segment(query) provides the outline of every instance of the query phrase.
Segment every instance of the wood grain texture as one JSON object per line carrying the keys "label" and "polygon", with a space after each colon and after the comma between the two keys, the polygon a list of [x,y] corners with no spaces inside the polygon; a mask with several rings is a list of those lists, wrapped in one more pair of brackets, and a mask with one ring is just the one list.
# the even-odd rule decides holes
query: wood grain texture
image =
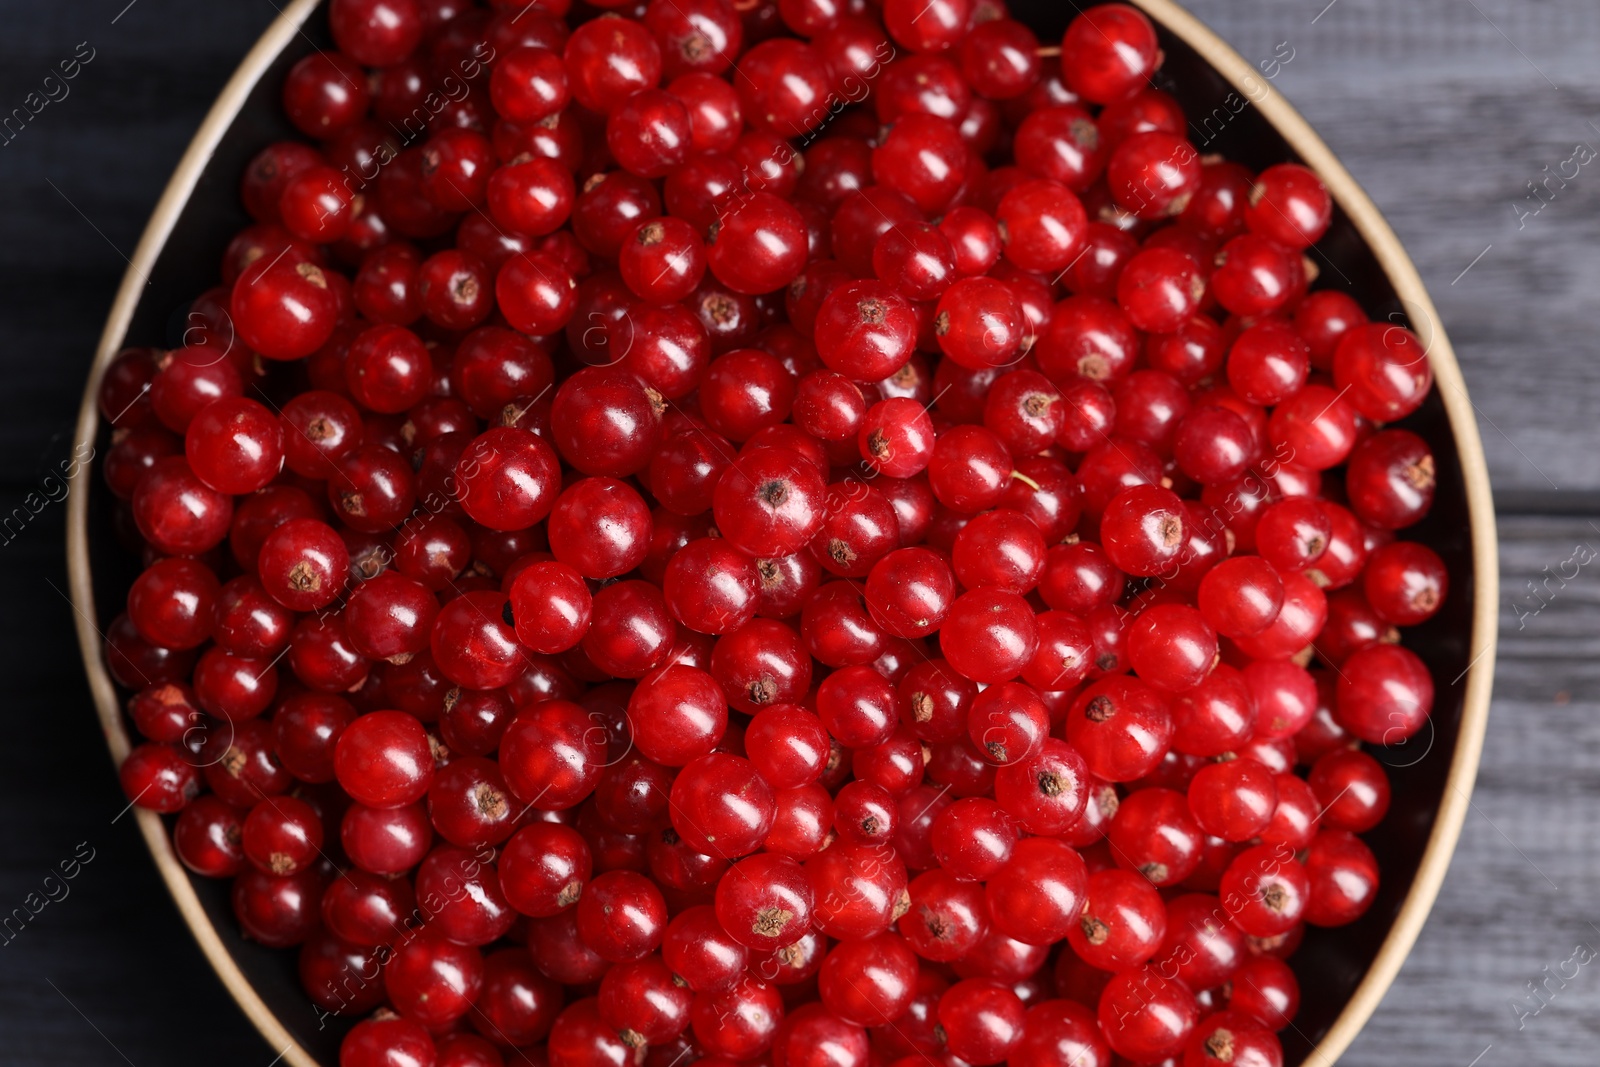
{"label": "wood grain texture", "polygon": [[[1581,140],[1598,146],[1600,7],[1585,0],[1417,0],[1401,5],[1358,0],[1196,0],[1190,6],[1249,57],[1267,58],[1286,40],[1295,55],[1273,81],[1308,117],[1388,215],[1431,287],[1472,389],[1501,505],[1563,514],[1506,516],[1501,524],[1505,603],[1498,691],[1475,804],[1436,910],[1399,979],[1344,1063],[1390,1065],[1593,1064],[1600,968],[1587,965],[1519,1029],[1513,1001],[1529,1012],[1525,983],[1561,966],[1580,942],[1600,951],[1600,831],[1591,800],[1600,790],[1600,559],[1563,586],[1541,584],[1583,543],[1600,550],[1600,471],[1592,406],[1600,394],[1588,281],[1600,275],[1600,169],[1588,167],[1520,230],[1511,205]],[[0,917],[23,903],[82,841],[97,851],[61,901],[47,905],[0,953],[0,1032],[7,1064],[269,1064],[274,1057],[211,976],[156,878],[123,806],[76,667],[61,555],[61,508],[49,507],[0,552],[6,594],[0,620],[10,733],[0,753]],[[218,4],[188,0],[94,0],[70,4],[0,2],[0,115],[10,110],[85,39],[97,50],[65,100],[51,105],[0,151],[0,269],[5,316],[0,322],[0,513],[8,512],[70,451],[70,423],[87,361],[119,276],[160,189],[210,101],[275,10],[270,0]]]}

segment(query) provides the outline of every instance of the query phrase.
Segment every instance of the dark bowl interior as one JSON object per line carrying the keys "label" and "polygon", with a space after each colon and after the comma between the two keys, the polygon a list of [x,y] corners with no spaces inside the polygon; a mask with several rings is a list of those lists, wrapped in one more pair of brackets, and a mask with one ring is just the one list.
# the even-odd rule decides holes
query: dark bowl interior
{"label": "dark bowl interior", "polygon": [[[1311,929],[1292,961],[1302,987],[1302,1006],[1293,1027],[1283,1033],[1286,1063],[1300,1064],[1340,1014],[1374,958],[1409,891],[1437,814],[1460,729],[1464,686],[1455,682],[1469,663],[1473,567],[1465,487],[1457,449],[1438,391],[1403,425],[1430,441],[1438,464],[1436,502],[1429,519],[1406,535],[1429,544],[1441,553],[1452,575],[1451,604],[1430,622],[1407,633],[1406,643],[1427,660],[1438,690],[1431,725],[1409,743],[1373,753],[1388,766],[1393,790],[1392,808],[1383,825],[1365,838],[1380,860],[1384,879],[1376,903],[1361,921],[1337,930]],[[279,89],[288,68],[315,47],[332,47],[320,12],[269,68],[223,138],[155,263],[123,343],[170,347],[181,345],[189,302],[218,281],[218,266],[229,238],[249,221],[238,199],[238,182],[249,160],[270,141],[298,136],[279,111]],[[1190,135],[1203,153],[1218,152],[1256,168],[1298,158],[1253,105],[1237,110],[1238,92],[1189,46],[1162,29],[1166,60],[1157,84],[1180,99],[1190,121]],[[294,952],[271,950],[243,939],[232,915],[226,883],[191,876],[200,902],[243,973],[291,1033],[324,1064],[334,1064],[344,1027],[332,1020],[322,1029],[318,1013],[298,985]],[[1407,323],[1394,289],[1347,216],[1337,208],[1331,229],[1318,247],[1319,286],[1345,288],[1375,318]],[[89,513],[90,545],[100,629],[118,613],[138,566],[113,531],[113,501],[100,478],[94,478]],[[1073,8],[1044,0],[1018,0],[1012,8],[1047,41],[1058,40]],[[102,425],[97,446],[103,454],[108,430]]]}

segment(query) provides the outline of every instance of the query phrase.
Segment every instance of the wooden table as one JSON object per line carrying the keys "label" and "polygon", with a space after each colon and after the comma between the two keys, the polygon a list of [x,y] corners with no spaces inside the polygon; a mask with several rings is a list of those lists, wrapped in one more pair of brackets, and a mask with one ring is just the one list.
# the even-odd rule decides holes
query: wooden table
{"label": "wooden table", "polygon": [[[1595,285],[1600,276],[1600,162],[1534,201],[1528,191],[1582,145],[1600,147],[1600,6],[1583,0],[1411,0],[1198,0],[1191,6],[1251,59],[1293,53],[1273,81],[1309,118],[1385,211],[1421,269],[1458,350],[1477,407],[1500,509],[1504,600],[1499,682],[1477,794],[1448,880],[1415,952],[1345,1063],[1499,1067],[1595,1063],[1600,968],[1585,965],[1532,1015],[1526,985],[1600,949],[1600,825],[1593,812],[1600,781],[1600,579],[1593,564],[1539,603],[1528,590],[1583,545],[1600,546],[1600,360],[1595,359]],[[79,676],[62,564],[62,506],[51,503],[21,529],[0,531],[7,736],[0,753],[0,916],[21,904],[61,862],[92,854],[60,898],[0,949],[0,1057],[10,1064],[268,1064],[274,1058],[216,983],[167,899],[127,818]],[[0,113],[9,113],[63,60],[91,55],[61,97],[17,133],[0,134],[0,291],[4,304],[0,436],[0,513],[7,513],[67,458],[81,377],[114,288],[157,194],[205,109],[244,51],[275,13],[271,1],[105,0],[69,4],[7,1],[0,10]]]}

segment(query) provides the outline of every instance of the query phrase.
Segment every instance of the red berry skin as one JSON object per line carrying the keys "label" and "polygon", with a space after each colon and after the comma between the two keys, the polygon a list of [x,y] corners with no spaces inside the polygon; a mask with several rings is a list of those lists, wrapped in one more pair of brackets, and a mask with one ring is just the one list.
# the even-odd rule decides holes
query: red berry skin
{"label": "red berry skin", "polygon": [[724,930],[750,950],[771,951],[793,942],[811,925],[812,888],[801,866],[790,858],[763,853],[740,860],[718,884],[715,896],[717,917]]}
{"label": "red berry skin", "polygon": [[525,123],[536,123],[560,112],[568,102],[570,91],[565,65],[560,55],[548,48],[526,45],[506,52],[495,65],[488,88],[495,111],[505,119]]}
{"label": "red berry skin", "polygon": [[425,934],[400,946],[384,968],[384,984],[390,1001],[403,1016],[427,1026],[441,1027],[448,1026],[468,1013],[479,996],[483,979],[483,961],[481,953],[474,947],[455,944],[437,935]]}
{"label": "red berry skin", "polygon": [[1182,983],[1164,976],[1152,965],[1114,975],[1102,994],[1098,1009],[1098,1018],[1107,1042],[1115,1052],[1134,1061],[1157,1062],[1180,1052],[1197,1022],[1199,1014],[1194,995]]}
{"label": "red berry skin", "polygon": [[628,702],[628,717],[635,742],[643,756],[669,767],[680,767],[709,754],[722,739],[728,724],[726,703],[721,685],[705,670],[674,662],[644,677],[634,690]]}
{"label": "red berry skin", "polygon": [[745,969],[749,953],[742,943],[731,938],[720,924],[711,905],[699,905],[680,912],[669,925],[663,943],[662,954],[664,962],[697,993],[720,993],[731,987]]}
{"label": "red berry skin", "polygon": [[1272,1067],[1283,1062],[1281,1046],[1276,1035],[1244,1012],[1225,1010],[1206,1016],[1188,1038],[1183,1058],[1184,1067],[1204,1067],[1224,1063],[1249,1063]]}
{"label": "red berry skin", "polygon": [[280,256],[256,261],[241,274],[233,289],[230,310],[240,340],[253,351],[272,360],[297,360],[310,355],[331,338],[337,319],[336,299],[326,273],[320,266],[287,252]]}
{"label": "red berry skin", "polygon": [[1217,255],[1217,265],[1211,277],[1211,285],[1219,303],[1235,315],[1254,317],[1268,315],[1285,307],[1293,293],[1293,280],[1298,267],[1291,252],[1268,239],[1252,234],[1243,234],[1230,240]]}
{"label": "red berry skin", "polygon": [[872,937],[889,928],[907,887],[905,865],[896,855],[887,856],[876,846],[849,845],[839,842],[822,851],[807,862],[805,869],[813,894],[813,919],[819,932],[844,940],[858,940]]}
{"label": "red berry skin", "polygon": [[426,733],[419,721],[401,712],[382,711],[360,716],[345,729],[336,748],[335,771],[341,787],[357,802],[373,808],[398,808],[415,802],[424,796],[433,776],[433,758]]}
{"label": "red berry skin", "polygon": [[1317,799],[1322,823],[1329,828],[1363,834],[1380,823],[1388,811],[1391,793],[1386,771],[1372,756],[1359,750],[1340,748],[1324,754],[1313,764],[1307,780]]}
{"label": "red berry skin", "polygon": [[1117,284],[1117,300],[1136,327],[1149,333],[1173,333],[1197,311],[1205,294],[1204,280],[1197,265],[1185,254],[1175,249],[1147,248],[1132,257],[1124,267]]}
{"label": "red berry skin", "polygon": [[1011,366],[1021,357],[1026,333],[1026,320],[1014,288],[986,275],[958,280],[940,296],[934,315],[934,333],[942,352],[960,366],[973,370]]}
{"label": "red berry skin", "polygon": [[1077,925],[1068,931],[1069,944],[1083,961],[1104,970],[1120,972],[1140,966],[1156,954],[1166,934],[1167,918],[1165,905],[1155,887],[1141,874],[1117,869],[1107,869],[1090,874],[1083,915]]}
{"label": "red berry skin", "polygon": [[119,777],[125,794],[132,803],[151,811],[168,814],[180,811],[200,793],[200,776],[177,746],[147,742],[133,749],[124,760],[119,770]]}
{"label": "red berry skin", "polygon": [[583,836],[568,826],[552,823],[535,822],[517,831],[501,850],[498,867],[501,888],[508,903],[520,913],[536,918],[548,917],[570,908],[577,900],[592,871],[591,851]]}
{"label": "red berry skin", "polygon": [[1190,689],[1199,684],[1210,671],[1217,655],[1217,636],[1198,610],[1180,604],[1157,604],[1145,609],[1130,627],[1127,640],[1129,661],[1139,677],[1156,688],[1171,692]]}
{"label": "red berry skin", "polygon": [[357,1024],[342,1040],[339,1053],[340,1067],[398,1067],[403,1064],[430,1065],[436,1063],[436,1049],[433,1039],[421,1023],[400,1017],[380,1019],[367,1019]]}
{"label": "red berry skin", "polygon": [[623,478],[645,469],[660,441],[662,404],[647,386],[629,371],[616,367],[592,367],[579,370],[566,380],[557,391],[551,413],[552,437],[565,462],[587,474]]}
{"label": "red berry skin", "polygon": [[560,477],[559,464],[551,446],[531,431],[509,427],[493,427],[478,437],[463,452],[454,469],[462,507],[473,520],[494,530],[510,531],[526,528],[546,517],[555,503]]}
{"label": "red berry skin", "polygon": [[1239,556],[1224,561],[1207,573],[1201,581],[1198,594],[1198,606],[1206,621],[1221,635],[1232,638],[1254,636],[1270,625],[1281,609],[1284,595],[1282,580],[1273,566],[1259,556]]}
{"label": "red berry skin", "polygon": [[220,543],[227,534],[233,513],[233,503],[230,497],[210,488],[200,480],[182,456],[171,456],[157,461],[139,482],[132,499],[133,516],[139,532],[156,550],[169,555],[200,555]]}
{"label": "red berry skin", "polygon": [[1051,999],[1032,1004],[1025,1015],[1022,1037],[1011,1050],[1007,1062],[1015,1067],[1042,1067],[1061,1063],[1108,1064],[1112,1063],[1112,1051],[1101,1034],[1093,1009],[1073,1000]]}
{"label": "red berry skin", "polygon": [[1099,778],[1114,782],[1131,781],[1144,776],[1155,767],[1168,748],[1173,730],[1171,715],[1165,700],[1155,689],[1137,679],[1114,674],[1096,682],[1077,696],[1067,714],[1066,739],[1084,755],[1090,770]]}
{"label": "red berry skin", "polygon": [[501,744],[499,760],[507,785],[520,801],[546,810],[561,811],[576,806],[592,792],[605,765],[604,730],[595,730],[596,723],[580,705],[564,700],[548,700],[521,711],[507,728]]}
{"label": "red berry skin", "polygon": [[1377,548],[1370,555],[1363,576],[1363,588],[1367,600],[1375,612],[1383,621],[1398,626],[1415,626],[1435,616],[1448,595],[1448,572],[1442,560],[1434,550],[1418,542],[1398,541]]}
{"label": "red berry skin", "polygon": [[1189,805],[1197,824],[1208,834],[1233,842],[1241,842],[1259,836],[1270,823],[1278,802],[1278,793],[1272,772],[1256,760],[1242,758],[1204,766],[1195,775],[1189,787]]}
{"label": "red berry skin", "polygon": [[779,38],[756,44],[739,57],[732,80],[739,94],[743,112],[750,125],[788,139],[803,137],[827,119],[829,111],[816,105],[828,97],[830,79],[821,57],[814,48],[798,40]]}
{"label": "red berry skin", "polygon": [[509,602],[500,594],[487,591],[463,593],[443,606],[434,620],[429,645],[435,663],[447,678],[469,689],[496,689],[509,684],[529,667],[525,655],[518,646],[511,622],[507,620]]}
{"label": "red berry skin", "polygon": [[801,861],[807,860],[821,851],[832,827],[833,813],[832,799],[822,784],[815,782],[807,785],[780,790],[776,794],[776,811],[773,826],[762,843],[763,850]]}
{"label": "red berry skin", "polygon": [[885,933],[865,940],[842,942],[829,953],[818,975],[819,990],[822,1003],[829,1011],[845,1020],[866,1026],[883,1025],[902,1016],[913,999],[918,968],[917,957],[904,939],[895,934]]}
{"label": "red berry skin", "polygon": [[241,842],[247,859],[258,869],[274,875],[291,875],[310,866],[320,857],[323,837],[323,825],[318,811],[306,802],[294,797],[266,797],[251,810],[242,827]]}
{"label": "red berry skin", "polygon": [[995,775],[995,797],[1005,812],[1021,830],[1036,834],[1063,834],[1082,823],[1091,798],[1090,777],[1085,759],[1072,746],[1056,738],[1046,738],[1035,752],[1023,761],[1001,767]]}
{"label": "red berry skin", "polygon": [[707,262],[712,275],[735,292],[754,295],[772,292],[791,283],[806,265],[808,245],[805,224],[799,212],[788,202],[767,192],[756,192],[737,202],[717,222],[706,249]]}
{"label": "red berry skin", "polygon": [[757,559],[791,555],[805,546],[824,522],[825,483],[815,468],[794,452],[773,448],[755,448],[742,456],[719,478],[713,499],[713,510],[719,530],[734,545]]}
{"label": "red berry skin", "polygon": [[565,45],[564,54],[572,96],[587,109],[608,115],[635,91],[654,87],[659,81],[662,70],[661,49],[650,32],[642,23],[610,15],[575,28]]}
{"label": "red berry skin", "polygon": [[947,616],[956,594],[955,580],[950,567],[942,556],[928,548],[910,547],[890,552],[873,565],[866,582],[866,603],[873,620],[887,632],[903,638],[925,637],[934,632]]}
{"label": "red berry skin", "polygon": [[1048,945],[1061,940],[1078,920],[1087,891],[1088,875],[1082,858],[1071,847],[1056,839],[1035,837],[1019,840],[1006,864],[989,879],[985,891],[991,923],[997,932],[1026,944]]}
{"label": "red berry skin", "polygon": [[267,593],[284,606],[294,611],[312,611],[328,606],[344,594],[348,581],[349,556],[345,543],[332,528],[315,519],[291,519],[269,534],[257,558],[257,566]]}
{"label": "red berry skin", "polygon": [[711,753],[686,766],[671,787],[673,826],[681,839],[698,852],[730,859],[756,851],[772,826],[776,811],[772,790],[746,759],[722,753]]}
{"label": "red berry skin", "polygon": [[667,922],[666,905],[657,886],[646,877],[633,871],[610,871],[598,876],[587,885],[575,909],[579,935],[591,949],[610,962],[638,959],[647,955],[661,942]]}
{"label": "red berry skin", "polygon": [[1310,882],[1306,868],[1286,846],[1262,844],[1247,849],[1235,856],[1223,875],[1219,892],[1225,908],[1233,922],[1248,934],[1257,937],[1272,937],[1285,933],[1302,919],[1310,899]]}
{"label": "red berry skin", "polygon": [[1013,989],[991,978],[970,978],[957,983],[944,993],[939,1002],[939,1025],[946,1033],[946,1047],[949,1053],[972,1063],[1001,1062],[1022,1037],[1025,1007]]}
{"label": "red berry skin", "polygon": [[1296,464],[1316,470],[1326,470],[1345,462],[1357,440],[1357,417],[1353,408],[1330,386],[1311,383],[1274,409],[1269,428],[1270,437],[1276,451],[1292,450]]}
{"label": "red berry skin", "polygon": [[1426,516],[1432,505],[1436,482],[1434,456],[1425,441],[1407,430],[1384,429],[1361,441],[1351,452],[1346,473],[1346,485],[1351,509],[1367,524],[1386,530],[1400,529],[1411,525]]}
{"label": "red berry skin", "polygon": [[[1102,173],[1106,159],[1105,142],[1088,111],[1078,103],[1072,103],[1037,109],[1026,116],[1018,126],[1014,138],[1013,151],[1019,167],[1031,175],[1057,181],[1080,194],[1086,191]],[[1083,291],[1084,285],[1070,286],[1078,291]]]}
{"label": "red berry skin", "polygon": [[994,801],[980,796],[959,799],[937,813],[933,821],[931,842],[934,855],[940,867],[951,874],[964,879],[979,881],[986,879],[1001,868],[1009,858],[1018,838],[1018,831],[1011,817]]}
{"label": "red berry skin", "polygon": [[1112,563],[1127,574],[1145,576],[1161,574],[1178,561],[1187,541],[1181,503],[1174,492],[1151,485],[1135,485],[1116,495],[1107,507],[1101,521],[1102,544]]}
{"label": "red berry skin", "polygon": [[547,529],[551,550],[559,561],[573,567],[585,578],[597,580],[618,576],[637,567],[647,554],[651,526],[649,509],[639,494],[625,483],[610,478],[585,478],[572,483],[557,499],[550,514]]}
{"label": "red berry skin", "polygon": [[996,217],[1001,229],[1007,259],[1020,269],[1054,274],[1068,266],[1085,242],[1087,218],[1081,203],[1073,192],[1060,183],[1044,179],[1034,179],[1020,183],[1007,192],[996,208]]}
{"label": "red berry skin", "polygon": [[385,572],[362,584],[350,595],[345,616],[347,631],[355,651],[368,658],[403,662],[428,648],[433,623],[439,609],[436,596],[420,583],[394,572]]}
{"label": "red berry skin", "polygon": [[1348,390],[1347,399],[1359,413],[1376,422],[1395,421],[1417,410],[1428,395],[1433,379],[1425,345],[1412,331],[1400,326],[1381,323],[1370,323],[1347,331],[1335,351],[1333,363],[1334,383],[1339,388]]}
{"label": "red berry skin", "polygon": [[1244,210],[1244,219],[1251,230],[1292,249],[1304,249],[1319,240],[1325,233],[1331,219],[1332,198],[1316,174],[1300,164],[1282,163],[1266,168],[1257,176]]}
{"label": "red berry skin", "polygon": [[720,538],[699,538],[679,550],[668,563],[661,585],[668,609],[677,621],[697,633],[720,635],[737,629],[754,617],[760,606],[761,580],[757,562]]}
{"label": "red berry skin", "polygon": [[168,649],[191,649],[203,644],[212,633],[214,608],[220,593],[220,586],[211,570],[199,562],[179,557],[169,557],[155,562],[136,579],[128,594],[128,616],[145,640]]}
{"label": "red berry skin", "polygon": [[890,127],[873,152],[873,172],[877,181],[906,195],[919,210],[931,215],[941,214],[959,191],[965,178],[968,152],[954,123],[932,115],[913,113],[899,117]]}
{"label": "red berry skin", "polygon": [[382,876],[398,875],[414,867],[426,854],[433,841],[433,829],[423,806],[418,804],[392,809],[375,809],[356,804],[348,808],[341,821],[340,839],[345,852],[359,870]]}
{"label": "red berry skin", "polygon": [[925,470],[934,452],[935,438],[932,420],[923,406],[910,398],[894,397],[875,404],[867,411],[859,433],[859,446],[862,457],[884,475],[894,478],[909,478]]}
{"label": "red berry skin", "polygon": [[1345,831],[1329,830],[1317,834],[1307,850],[1306,867],[1310,882],[1310,901],[1305,914],[1306,921],[1312,925],[1329,927],[1346,925],[1361,917],[1375,900],[1379,879],[1378,864],[1370,848],[1359,838]]}
{"label": "red berry skin", "polygon": [[1427,667],[1415,653],[1398,645],[1376,644],[1353,654],[1345,661],[1338,686],[1335,716],[1340,725],[1362,740],[1372,744],[1394,745],[1404,742],[1421,730],[1432,708],[1434,685]]}
{"label": "red berry skin", "polygon": [[386,67],[395,65],[411,54],[421,40],[425,27],[420,5],[413,0],[335,0],[330,6],[328,23],[339,48],[357,62],[367,66]]}
{"label": "red berry skin", "polygon": [[691,1009],[691,1024],[696,1041],[714,1056],[740,1060],[747,1060],[759,1055],[774,1041],[784,1013],[782,999],[776,987],[748,974],[736,982],[728,991],[716,995],[698,994]]}
{"label": "red berry skin", "polygon": [[232,877],[242,870],[246,862],[242,847],[242,828],[245,812],[226,803],[214,796],[200,796],[194,798],[180,813],[174,827],[173,836],[174,848],[183,864],[195,873],[210,877]]}
{"label": "red berry skin", "polygon": [[1230,348],[1227,365],[1228,380],[1235,391],[1248,402],[1265,406],[1280,404],[1302,389],[1309,369],[1309,349],[1287,322],[1279,319],[1267,319],[1244,330]]}
{"label": "red berry skin", "polygon": [[509,605],[518,642],[532,651],[548,655],[564,653],[577,645],[589,628],[593,609],[593,599],[587,584],[576,570],[563,563],[543,560],[518,571],[509,591]]}
{"label": "red berry skin", "polygon": [[1069,24],[1061,45],[1062,75],[1072,92],[1094,103],[1107,104],[1123,99],[1144,88],[1159,63],[1160,52],[1154,29],[1147,16],[1125,4],[1104,4],[1082,11]]}
{"label": "red berry skin", "polygon": [[956,599],[940,632],[940,649],[945,658],[958,673],[980,684],[993,684],[1013,678],[1031,661],[1038,646],[1038,634],[1033,611],[1021,596],[1001,589],[990,587],[968,592]]}
{"label": "red berry skin", "polygon": [[767,707],[758,712],[746,729],[745,744],[748,756],[762,777],[777,790],[789,789],[815,782],[824,773],[830,754],[829,736],[820,718],[796,705],[781,704]]}
{"label": "red berry skin", "polygon": [[385,414],[396,414],[414,407],[426,396],[431,385],[433,369],[427,348],[416,334],[400,326],[378,325],[369,328],[356,336],[349,346],[344,365],[346,383],[353,398],[365,409]]}
{"label": "red berry skin", "polygon": [[968,720],[969,740],[991,762],[1001,767],[1024,762],[1042,746],[1050,727],[1049,713],[1032,689],[1020,683],[1007,682],[989,686],[973,701]]}
{"label": "red berry skin", "polygon": [[517,254],[502,264],[495,278],[496,302],[509,323],[520,332],[533,336],[548,335],[561,330],[573,316],[577,301],[577,283],[565,266],[550,255],[537,252]]}
{"label": "red berry skin", "polygon": [[450,940],[464,945],[483,946],[493,942],[509,930],[517,915],[503,898],[494,870],[477,859],[473,850],[450,845],[442,845],[435,848],[422,862],[416,874],[416,896],[423,913],[437,931]]}
{"label": "red berry skin", "polygon": [[1201,185],[1202,169],[1198,152],[1182,135],[1159,131],[1136,133],[1118,144],[1109,159],[1106,175],[1108,187],[1117,204],[1142,219],[1160,219],[1180,214]]}
{"label": "red berry skin", "polygon": [[661,1045],[679,1036],[688,1025],[693,995],[656,956],[642,960],[625,962],[612,967],[602,979],[599,996],[599,1010],[603,1020],[624,1036],[624,1041],[637,1040]]}
{"label": "red berry skin", "polygon": [[691,130],[688,111],[677,97],[661,89],[643,89],[632,94],[608,115],[605,131],[607,145],[619,165],[630,172],[648,178],[661,178],[682,163],[690,148]]}
{"label": "red berry skin", "polygon": [[997,505],[1008,488],[1013,468],[1012,457],[997,435],[982,427],[963,425],[954,427],[938,437],[928,471],[930,486],[941,504],[963,515],[975,514]]}
{"label": "red berry skin", "polygon": [[263,405],[243,397],[220,398],[200,410],[189,424],[185,434],[185,452],[191,468],[204,483],[218,492],[236,495],[251,493],[263,487],[277,475],[283,460],[282,432],[276,417]]}
{"label": "red berry skin", "polygon": [[1263,955],[1247,957],[1236,971],[1229,1008],[1244,1012],[1270,1029],[1281,1029],[1291,1023],[1298,1011],[1300,996],[1298,981],[1288,965],[1276,957]]}
{"label": "red berry skin", "polygon": [[819,356],[828,367],[855,380],[875,381],[890,376],[905,363],[912,353],[917,335],[916,315],[910,303],[886,283],[874,280],[845,281],[831,289],[819,307],[814,326],[814,338]]}

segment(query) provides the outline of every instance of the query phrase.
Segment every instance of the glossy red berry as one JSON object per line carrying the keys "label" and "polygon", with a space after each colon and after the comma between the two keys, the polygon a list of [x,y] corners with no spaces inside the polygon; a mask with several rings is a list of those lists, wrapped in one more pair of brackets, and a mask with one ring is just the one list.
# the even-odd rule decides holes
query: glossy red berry
{"label": "glossy red berry", "polygon": [[1156,68],[1159,52],[1154,29],[1147,17],[1132,7],[1121,4],[1103,4],[1084,11],[1071,20],[1062,43],[1061,60],[1064,79],[1072,91],[1095,103],[1108,104],[1131,95],[1142,88]]}
{"label": "glossy red berry", "polygon": [[417,720],[401,712],[379,711],[361,716],[349,725],[340,736],[335,755],[335,770],[341,787],[358,802],[374,808],[397,808],[413,803],[425,795],[433,776],[434,766],[426,732]]}

